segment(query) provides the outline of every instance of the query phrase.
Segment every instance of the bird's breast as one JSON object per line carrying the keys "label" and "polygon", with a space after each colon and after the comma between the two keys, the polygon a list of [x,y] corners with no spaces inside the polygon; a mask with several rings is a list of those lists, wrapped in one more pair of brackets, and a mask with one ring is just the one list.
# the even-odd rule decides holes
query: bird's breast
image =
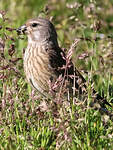
{"label": "bird's breast", "polygon": [[36,89],[40,92],[42,93],[46,91],[47,93],[49,88],[49,87],[48,83],[51,78],[52,76],[52,78],[56,78],[55,74],[53,72],[51,67],[50,66],[49,61],[49,57],[46,51],[44,51],[43,47],[39,46],[38,46],[35,44],[29,44],[25,52],[24,57],[24,69],[26,76],[27,79],[30,84]]}

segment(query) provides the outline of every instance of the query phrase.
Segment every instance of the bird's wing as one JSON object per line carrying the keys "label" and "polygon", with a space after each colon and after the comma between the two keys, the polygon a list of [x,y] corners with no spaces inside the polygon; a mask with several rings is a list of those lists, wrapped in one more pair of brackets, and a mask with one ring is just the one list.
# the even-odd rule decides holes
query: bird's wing
{"label": "bird's wing", "polygon": [[[82,75],[73,64],[71,60],[70,59],[70,63],[69,61],[67,66],[66,57],[66,56],[63,50],[58,47],[56,48],[52,48],[50,51],[49,49],[50,63],[52,67],[53,69],[54,67],[54,69],[58,75],[58,76],[62,74],[62,76],[64,76],[68,79],[71,84],[71,89],[74,86],[75,89],[79,95],[85,95],[83,94],[87,92],[87,85],[88,85],[86,81]],[[96,103],[97,102],[102,106],[100,107],[105,107],[105,105],[107,105],[111,106],[107,101],[107,100],[102,97],[96,92],[94,88],[90,89],[92,90],[92,97],[94,97]]]}

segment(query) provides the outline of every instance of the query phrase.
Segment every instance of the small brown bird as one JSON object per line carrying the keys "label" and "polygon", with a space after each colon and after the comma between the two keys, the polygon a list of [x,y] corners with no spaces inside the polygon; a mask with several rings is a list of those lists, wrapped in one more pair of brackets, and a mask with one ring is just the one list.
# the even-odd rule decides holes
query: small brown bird
{"label": "small brown bird", "polygon": [[[83,77],[75,67],[71,61],[69,63],[67,68],[66,66],[67,64],[65,52],[59,47],[57,39],[57,34],[55,29],[53,25],[49,20],[41,18],[34,18],[36,19],[31,19],[27,21],[24,25],[17,29],[17,33],[20,34],[26,34],[28,38],[28,43],[24,56],[24,69],[28,82],[37,90],[42,94],[46,96],[49,94],[50,87],[49,84],[51,83],[52,85],[56,83],[57,79],[61,80],[60,79],[60,77],[64,77],[63,78],[64,83],[67,83],[67,89],[68,87],[70,93],[73,93],[73,89],[76,96],[79,95],[79,96],[85,94],[83,93],[87,91],[87,85],[86,81]],[[106,104],[110,106],[110,104],[103,98],[93,89],[92,94],[95,98],[95,101],[99,103],[101,107],[105,107],[105,103]],[[74,89],[73,87],[74,84]]]}

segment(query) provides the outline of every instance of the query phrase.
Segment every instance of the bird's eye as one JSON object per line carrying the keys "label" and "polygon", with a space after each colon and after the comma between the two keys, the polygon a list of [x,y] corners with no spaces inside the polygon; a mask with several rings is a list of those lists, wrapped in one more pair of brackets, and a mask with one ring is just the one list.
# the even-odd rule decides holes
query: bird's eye
{"label": "bird's eye", "polygon": [[32,23],[32,27],[34,27],[38,26],[38,23]]}

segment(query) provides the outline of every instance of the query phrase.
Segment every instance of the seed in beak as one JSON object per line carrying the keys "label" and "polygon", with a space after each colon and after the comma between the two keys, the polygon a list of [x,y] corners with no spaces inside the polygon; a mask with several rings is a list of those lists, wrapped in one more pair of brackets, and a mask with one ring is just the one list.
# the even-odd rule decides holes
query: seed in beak
{"label": "seed in beak", "polygon": [[20,27],[16,30],[18,35],[23,34],[25,34],[25,32],[27,29],[26,25],[24,25]]}

